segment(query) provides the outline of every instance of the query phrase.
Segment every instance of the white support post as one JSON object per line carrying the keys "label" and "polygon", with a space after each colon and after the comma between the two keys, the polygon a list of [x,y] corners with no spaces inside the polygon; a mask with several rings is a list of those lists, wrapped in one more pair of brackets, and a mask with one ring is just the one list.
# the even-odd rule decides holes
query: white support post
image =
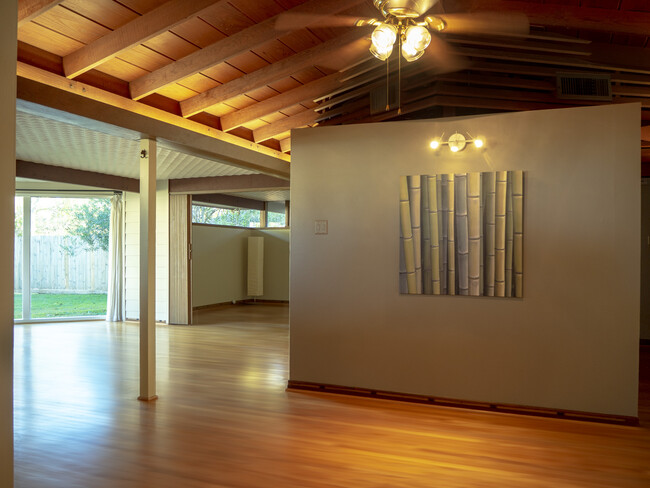
{"label": "white support post", "polygon": [[140,309],[139,319],[140,325],[140,395],[138,399],[144,401],[156,400],[156,349],[155,320],[155,254],[156,232],[156,141],[142,138],[140,146]]}
{"label": "white support post", "polygon": [[2,120],[2,131],[0,131],[0,268],[2,276],[0,280],[0,486],[4,488],[12,488],[14,484],[13,381],[13,341],[14,319],[13,315],[14,289],[14,237],[15,151],[16,90],[17,0],[3,0],[0,4],[0,114]]}

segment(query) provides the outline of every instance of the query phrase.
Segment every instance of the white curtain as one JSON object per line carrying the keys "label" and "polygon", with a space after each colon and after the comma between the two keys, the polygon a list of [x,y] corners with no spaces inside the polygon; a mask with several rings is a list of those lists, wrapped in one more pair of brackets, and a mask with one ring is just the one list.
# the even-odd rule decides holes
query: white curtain
{"label": "white curtain", "polygon": [[123,282],[122,278],[123,268],[123,223],[122,200],[121,195],[114,195],[111,199],[111,210],[109,240],[109,259],[107,309],[106,320],[111,321],[123,321]]}

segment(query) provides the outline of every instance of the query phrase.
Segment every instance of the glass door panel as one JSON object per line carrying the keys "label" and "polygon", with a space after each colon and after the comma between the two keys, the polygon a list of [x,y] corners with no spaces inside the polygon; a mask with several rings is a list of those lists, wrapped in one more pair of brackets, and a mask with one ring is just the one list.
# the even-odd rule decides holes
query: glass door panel
{"label": "glass door panel", "polygon": [[31,291],[31,319],[46,318],[92,316],[105,315],[106,307],[108,256],[108,229],[110,218],[110,201],[105,198],[83,198],[31,197],[31,246],[30,255]]}

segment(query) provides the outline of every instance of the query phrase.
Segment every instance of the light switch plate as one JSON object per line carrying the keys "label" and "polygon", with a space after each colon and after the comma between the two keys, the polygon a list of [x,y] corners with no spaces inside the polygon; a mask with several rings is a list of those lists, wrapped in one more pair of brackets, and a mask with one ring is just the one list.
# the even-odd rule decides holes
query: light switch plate
{"label": "light switch plate", "polygon": [[326,220],[315,220],[315,234],[320,235],[328,234],[328,221]]}

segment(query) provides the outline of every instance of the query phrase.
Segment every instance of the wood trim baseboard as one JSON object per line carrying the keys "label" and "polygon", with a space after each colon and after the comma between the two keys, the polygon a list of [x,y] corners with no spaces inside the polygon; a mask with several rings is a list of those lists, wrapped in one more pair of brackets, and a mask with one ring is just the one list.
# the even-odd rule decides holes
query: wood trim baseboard
{"label": "wood trim baseboard", "polygon": [[221,309],[230,306],[238,305],[242,304],[242,301],[229,301],[225,302],[222,302],[192,307],[192,311],[201,311]]}
{"label": "wood trim baseboard", "polygon": [[634,417],[557,409],[508,404],[503,404],[453,399],[430,396],[393,392],[363,388],[289,380],[287,390],[292,391],[307,391],[364,397],[448,407],[461,408],[512,414],[526,415],[561,419],[586,421],[631,426],[639,425],[639,417]]}
{"label": "wood trim baseboard", "polygon": [[248,299],[241,301],[242,304],[249,305],[276,305],[281,306],[290,304],[288,300],[277,300],[257,299]]}
{"label": "wood trim baseboard", "polygon": [[278,300],[250,299],[246,299],[242,300],[238,300],[234,301],[222,302],[211,304],[193,307],[192,310],[194,311],[198,311],[215,310],[230,306],[245,305],[288,305],[290,301]]}

